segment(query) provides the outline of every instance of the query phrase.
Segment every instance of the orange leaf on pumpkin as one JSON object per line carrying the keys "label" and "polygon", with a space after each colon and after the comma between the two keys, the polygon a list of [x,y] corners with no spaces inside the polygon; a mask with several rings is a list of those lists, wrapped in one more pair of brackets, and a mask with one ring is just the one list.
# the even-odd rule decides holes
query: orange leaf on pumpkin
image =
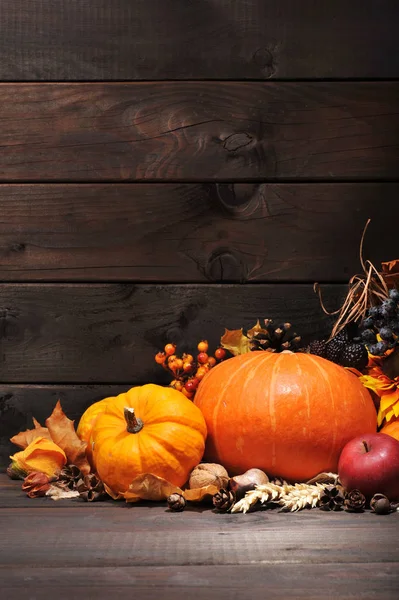
{"label": "orange leaf on pumpkin", "polygon": [[51,415],[47,419],[45,423],[48,429],[52,440],[65,452],[69,464],[74,464],[80,469],[83,474],[88,474],[91,469],[86,457],[86,448],[87,444],[79,439],[74,428],[74,421],[70,420],[65,414],[62,409],[59,399]]}
{"label": "orange leaf on pumpkin", "polygon": [[147,500],[159,502],[166,500],[168,496],[174,493],[182,494],[182,490],[178,487],[162,478],[150,473],[146,473],[138,476],[131,483],[127,491],[122,494],[126,501],[127,502],[136,502],[140,500]]}
{"label": "orange leaf on pumpkin", "polygon": [[40,423],[33,417],[32,418],[35,429],[26,430],[15,435],[9,440],[19,447],[23,449],[27,448],[30,444],[33,441],[37,438],[45,438],[49,440],[52,439],[48,430],[46,427],[42,427]]}

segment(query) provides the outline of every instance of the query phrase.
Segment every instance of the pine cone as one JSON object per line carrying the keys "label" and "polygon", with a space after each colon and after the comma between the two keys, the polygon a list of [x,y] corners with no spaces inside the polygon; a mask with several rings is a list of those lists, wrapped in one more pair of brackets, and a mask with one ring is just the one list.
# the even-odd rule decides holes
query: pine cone
{"label": "pine cone", "polygon": [[103,483],[98,478],[95,474],[89,473],[91,474],[86,475],[77,482],[76,488],[79,493],[80,497],[84,500],[90,502],[96,501],[102,499],[106,494]]}
{"label": "pine cone", "polygon": [[182,495],[178,493],[172,493],[167,499],[168,508],[172,511],[176,512],[180,512],[184,510],[186,506],[186,501],[183,495]]}
{"label": "pine cone", "polygon": [[234,493],[223,488],[213,496],[213,504],[216,509],[220,512],[228,512],[232,507],[235,503],[236,498]]}
{"label": "pine cone", "polygon": [[342,509],[344,502],[345,498],[341,486],[329,485],[324,490],[320,497],[319,504],[321,510],[330,511],[337,511]]}
{"label": "pine cone", "polygon": [[281,352],[285,350],[290,350],[294,352],[298,350],[301,342],[301,337],[294,332],[290,323],[284,323],[275,328],[274,328],[272,319],[265,319],[264,322],[265,326],[265,330],[261,331],[256,331],[250,339],[250,347],[251,351],[261,350],[265,350],[273,352]]}
{"label": "pine cone", "polygon": [[344,507],[346,511],[351,512],[362,512],[364,508],[366,503],[366,498],[359,490],[355,489],[346,494],[344,503]]}
{"label": "pine cone", "polygon": [[59,475],[57,484],[61,487],[71,490],[77,490],[77,485],[82,476],[80,469],[76,466],[71,464],[64,467],[61,471]]}

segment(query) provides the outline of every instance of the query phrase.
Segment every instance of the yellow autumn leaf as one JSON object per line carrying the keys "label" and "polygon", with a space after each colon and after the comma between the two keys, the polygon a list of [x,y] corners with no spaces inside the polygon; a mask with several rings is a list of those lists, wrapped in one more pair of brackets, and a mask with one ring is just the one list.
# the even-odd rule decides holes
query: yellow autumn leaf
{"label": "yellow autumn leaf", "polygon": [[220,339],[220,343],[223,348],[229,351],[234,355],[244,354],[250,351],[250,342],[247,336],[243,335],[243,328],[235,330],[231,330],[225,329],[225,333],[223,335]]}
{"label": "yellow autumn leaf", "polygon": [[10,457],[16,467],[23,472],[28,473],[35,471],[44,473],[50,477],[53,477],[59,473],[67,461],[64,451],[52,441],[42,437],[34,439],[24,450],[17,453]]}

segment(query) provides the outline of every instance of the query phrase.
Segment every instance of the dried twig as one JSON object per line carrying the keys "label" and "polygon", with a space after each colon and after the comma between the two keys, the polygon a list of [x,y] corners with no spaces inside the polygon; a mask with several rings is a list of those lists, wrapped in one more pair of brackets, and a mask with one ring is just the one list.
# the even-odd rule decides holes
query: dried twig
{"label": "dried twig", "polygon": [[379,303],[388,297],[388,287],[382,276],[371,262],[363,259],[363,248],[365,235],[371,219],[368,219],[364,228],[359,247],[360,261],[364,275],[354,275],[349,282],[349,289],[343,304],[340,309],[334,311],[330,311],[326,308],[322,298],[321,290],[318,283],[314,283],[314,291],[318,294],[320,303],[323,311],[330,316],[339,315],[331,331],[330,340],[350,323],[362,320],[366,315],[369,308]]}

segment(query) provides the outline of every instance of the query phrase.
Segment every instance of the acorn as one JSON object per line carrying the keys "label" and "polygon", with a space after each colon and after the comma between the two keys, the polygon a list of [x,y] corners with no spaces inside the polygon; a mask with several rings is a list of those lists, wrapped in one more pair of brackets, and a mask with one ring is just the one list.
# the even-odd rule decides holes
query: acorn
{"label": "acorn", "polygon": [[269,479],[267,475],[261,470],[257,468],[253,468],[248,470],[244,473],[240,475],[230,478],[229,485],[228,489],[234,493],[237,501],[243,498],[247,491],[254,490],[257,485],[264,485],[268,483]]}

